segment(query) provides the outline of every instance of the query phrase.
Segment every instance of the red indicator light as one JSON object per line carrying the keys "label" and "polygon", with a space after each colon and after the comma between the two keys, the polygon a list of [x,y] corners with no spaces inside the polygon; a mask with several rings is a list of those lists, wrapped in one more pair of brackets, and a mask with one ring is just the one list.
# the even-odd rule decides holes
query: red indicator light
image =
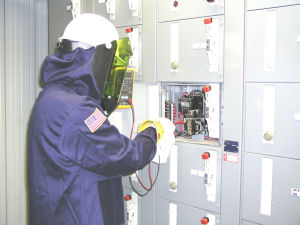
{"label": "red indicator light", "polygon": [[208,152],[206,152],[202,154],[202,159],[205,160],[206,160],[210,158],[210,153]]}
{"label": "red indicator light", "polygon": [[173,5],[174,7],[178,7],[178,3],[179,5],[178,1],[174,1]]}
{"label": "red indicator light", "polygon": [[131,200],[131,196],[130,195],[126,195],[125,197],[124,195],[124,200],[126,201],[130,201]]}
{"label": "red indicator light", "polygon": [[207,2],[215,2],[215,0],[207,0]]}
{"label": "red indicator light", "polygon": [[205,225],[209,223],[209,218],[205,217],[204,216],[201,220],[201,224]]}
{"label": "red indicator light", "polygon": [[205,18],[204,20],[204,24],[211,24],[212,22],[212,18]]}
{"label": "red indicator light", "polygon": [[204,92],[210,92],[211,90],[211,86],[210,85],[208,86],[204,86],[202,90]]}
{"label": "red indicator light", "polygon": [[127,33],[129,33],[133,32],[133,28],[131,27],[129,27],[125,29],[126,34]]}

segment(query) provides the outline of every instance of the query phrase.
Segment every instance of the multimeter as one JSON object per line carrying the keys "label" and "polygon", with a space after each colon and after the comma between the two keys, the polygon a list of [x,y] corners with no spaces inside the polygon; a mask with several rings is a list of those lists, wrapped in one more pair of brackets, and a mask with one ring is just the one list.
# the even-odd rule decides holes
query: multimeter
{"label": "multimeter", "polygon": [[130,108],[129,102],[127,101],[132,100],[133,96],[133,91],[135,75],[135,70],[132,68],[127,68],[124,78],[119,100],[120,104],[119,103],[118,109],[126,109]]}

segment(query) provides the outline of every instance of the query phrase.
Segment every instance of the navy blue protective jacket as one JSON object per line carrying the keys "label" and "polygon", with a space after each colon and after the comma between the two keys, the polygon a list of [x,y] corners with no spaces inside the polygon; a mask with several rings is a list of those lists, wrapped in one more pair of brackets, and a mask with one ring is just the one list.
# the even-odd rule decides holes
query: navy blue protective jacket
{"label": "navy blue protective jacket", "polygon": [[48,56],[44,61],[42,74],[45,87],[38,97],[31,116],[28,137],[28,178],[29,200],[29,217],[30,225],[117,225],[124,224],[124,208],[121,178],[123,174],[127,174],[142,168],[151,161],[156,152],[156,132],[154,128],[149,128],[137,135],[133,141],[119,133],[116,127],[110,124],[100,105],[100,95],[92,73],[92,59],[96,48],[85,50],[79,48],[68,54],[59,54]]}

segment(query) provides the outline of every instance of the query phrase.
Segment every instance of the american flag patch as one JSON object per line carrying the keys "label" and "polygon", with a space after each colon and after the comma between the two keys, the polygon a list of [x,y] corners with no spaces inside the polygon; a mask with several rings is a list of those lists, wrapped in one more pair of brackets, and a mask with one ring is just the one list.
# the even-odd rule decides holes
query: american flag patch
{"label": "american flag patch", "polygon": [[101,111],[97,108],[96,108],[94,112],[91,116],[84,121],[85,123],[92,133],[93,133],[103,124],[106,119],[106,116],[103,115]]}

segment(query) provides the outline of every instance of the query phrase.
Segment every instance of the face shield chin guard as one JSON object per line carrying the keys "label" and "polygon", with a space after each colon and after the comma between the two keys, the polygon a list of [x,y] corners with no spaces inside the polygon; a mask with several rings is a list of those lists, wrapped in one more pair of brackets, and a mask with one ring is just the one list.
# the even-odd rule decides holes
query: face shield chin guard
{"label": "face shield chin guard", "polygon": [[112,42],[108,44],[100,45],[96,47],[93,64],[93,73],[95,77],[101,96],[101,106],[106,112],[109,115],[117,108],[120,102],[120,96],[123,83],[129,60],[130,56],[132,56],[132,51],[129,38],[124,38]]}

